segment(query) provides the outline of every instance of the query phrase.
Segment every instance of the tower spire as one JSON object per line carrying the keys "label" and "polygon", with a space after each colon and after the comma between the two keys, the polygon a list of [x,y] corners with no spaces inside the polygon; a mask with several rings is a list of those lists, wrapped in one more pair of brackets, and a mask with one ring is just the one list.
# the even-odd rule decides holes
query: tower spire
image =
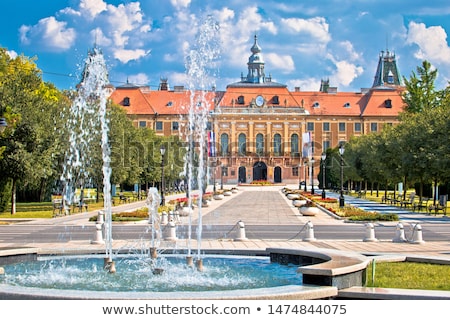
{"label": "tower spire", "polygon": [[382,51],[380,52],[378,64],[372,87],[389,86],[401,86],[401,79],[397,65],[395,53],[391,53],[387,48],[387,52]]}

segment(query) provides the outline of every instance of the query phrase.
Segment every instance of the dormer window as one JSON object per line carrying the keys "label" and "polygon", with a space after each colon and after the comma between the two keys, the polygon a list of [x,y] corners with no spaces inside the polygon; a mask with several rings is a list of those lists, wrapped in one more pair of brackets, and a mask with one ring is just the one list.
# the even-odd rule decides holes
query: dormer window
{"label": "dormer window", "polygon": [[387,82],[390,84],[394,84],[394,76],[391,70],[390,70],[387,77]]}
{"label": "dormer window", "polygon": [[123,106],[130,106],[130,98],[128,97],[124,97],[123,102]]}
{"label": "dormer window", "polygon": [[313,107],[316,108],[320,107],[320,104],[317,100],[315,103],[314,101]]}
{"label": "dormer window", "polygon": [[274,104],[278,105],[279,103],[279,97],[277,96],[273,96],[272,100],[273,104]]}
{"label": "dormer window", "polygon": [[244,96],[239,96],[237,100],[237,103],[240,104],[244,104],[245,103],[244,100]]}
{"label": "dormer window", "polygon": [[385,107],[388,108],[392,108],[392,103],[391,99],[387,99],[386,101],[385,99]]}
{"label": "dormer window", "polygon": [[348,102],[347,101],[344,105],[345,108],[350,108],[351,104]]}
{"label": "dormer window", "polygon": [[173,102],[171,101],[170,100],[167,104],[167,107],[172,107],[173,106]]}

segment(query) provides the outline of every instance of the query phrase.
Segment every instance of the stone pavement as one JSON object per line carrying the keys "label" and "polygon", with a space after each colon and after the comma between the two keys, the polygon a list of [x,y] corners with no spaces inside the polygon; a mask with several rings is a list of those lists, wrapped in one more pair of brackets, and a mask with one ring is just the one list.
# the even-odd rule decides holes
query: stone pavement
{"label": "stone pavement", "polygon": [[[281,193],[282,186],[243,186],[238,188],[238,192],[221,200],[213,200],[208,207],[195,210],[191,219],[192,225],[196,225],[201,218],[203,229],[210,225],[233,225],[242,220],[247,225],[285,225],[296,224],[300,227],[311,221],[314,226],[329,225],[338,227],[346,222],[337,219],[325,213],[312,217],[301,216],[290,200]],[[450,261],[450,243],[446,241],[426,241],[420,244],[404,243],[395,243],[391,241],[364,242],[363,240],[328,240],[304,241],[300,238],[291,240],[255,239],[250,239],[243,241],[236,241],[232,239],[204,239],[199,242],[195,239],[190,240],[182,239],[175,241],[161,241],[161,248],[191,249],[206,250],[252,250],[263,251],[267,248],[280,247],[287,248],[310,249],[324,248],[356,252],[366,254],[389,254],[436,258]],[[35,243],[31,242],[26,246],[39,248],[42,252],[61,251],[67,252],[81,250],[103,250],[104,244],[91,244],[91,238],[84,241],[70,241],[66,243]],[[89,217],[98,213],[90,212],[58,218],[25,222],[29,224],[89,225],[94,223],[88,221]],[[402,218],[430,221],[434,219],[440,223],[450,223],[449,217],[431,216],[406,211],[402,213]],[[124,249],[130,246],[140,246],[137,238],[127,240],[114,240],[113,249]],[[114,211],[121,210],[132,210],[137,207],[145,206],[145,201],[114,207]],[[376,209],[385,210],[390,209],[388,206],[371,202],[370,210]],[[166,197],[166,201],[177,197],[181,197],[184,195],[172,195]],[[188,224],[188,217],[181,217],[181,223]],[[348,204],[353,200],[349,197],[345,197]],[[330,192],[327,196],[334,196]],[[196,238],[195,233],[192,238]]]}

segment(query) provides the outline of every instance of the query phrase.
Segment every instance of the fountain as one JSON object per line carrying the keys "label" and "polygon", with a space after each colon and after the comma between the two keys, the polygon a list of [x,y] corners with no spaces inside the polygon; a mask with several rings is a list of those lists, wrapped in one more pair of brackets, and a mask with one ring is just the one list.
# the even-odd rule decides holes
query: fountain
{"label": "fountain", "polygon": [[[262,257],[248,255],[240,257],[230,255],[215,257],[202,253],[202,191],[198,198],[197,258],[194,269],[190,242],[192,213],[189,214],[188,247],[185,263],[180,263],[181,257],[174,254],[167,256],[158,255],[158,247],[162,241],[158,208],[161,199],[156,188],[148,190],[147,204],[151,226],[150,256],[141,254],[130,255],[130,249],[124,254],[116,254],[113,262],[112,236],[110,166],[110,153],[108,139],[108,124],[106,118],[106,96],[105,87],[108,83],[106,66],[102,53],[95,47],[88,55],[82,81],[72,108],[70,146],[62,179],[65,184],[65,198],[68,203],[72,203],[75,186],[80,185],[89,178],[90,164],[89,157],[93,134],[90,130],[101,132],[101,144],[105,225],[105,250],[103,265],[99,264],[99,256],[79,257],[36,257],[30,261],[2,265],[3,273],[0,277],[0,298],[25,297],[29,298],[92,299],[142,299],[193,299],[282,298],[319,298],[332,296],[336,291],[315,286],[304,286],[295,266],[272,263],[267,253]],[[189,121],[187,134],[189,149],[186,170],[189,180],[187,193],[190,207],[193,200],[192,193],[194,178],[200,191],[206,186],[206,130],[209,111],[214,100],[208,89],[214,87],[210,80],[211,76],[208,70],[219,54],[217,42],[219,25],[209,16],[199,28],[199,34],[194,48],[189,53],[186,63],[190,92]],[[194,157],[199,165],[194,168]],[[244,232],[241,240],[246,240]]]}

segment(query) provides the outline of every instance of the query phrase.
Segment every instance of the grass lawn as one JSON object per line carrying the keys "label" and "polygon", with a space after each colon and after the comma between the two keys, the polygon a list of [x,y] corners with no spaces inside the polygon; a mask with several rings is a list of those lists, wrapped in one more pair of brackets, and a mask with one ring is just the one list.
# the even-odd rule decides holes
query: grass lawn
{"label": "grass lawn", "polygon": [[[12,216],[10,212],[10,207],[8,207],[6,211],[0,213],[0,218],[7,219],[11,218],[30,219],[43,218],[41,219],[52,218],[53,216],[53,207],[51,202],[31,202],[27,203],[16,203],[16,213]],[[97,203],[89,203],[89,211],[93,210],[97,210],[103,207],[103,202]]]}
{"label": "grass lawn", "polygon": [[373,284],[372,279],[373,264],[370,264],[367,270],[367,287],[399,288],[406,289],[440,290],[445,290],[450,291],[450,265],[441,265],[424,263],[402,262],[379,262],[375,264],[375,280]]}

